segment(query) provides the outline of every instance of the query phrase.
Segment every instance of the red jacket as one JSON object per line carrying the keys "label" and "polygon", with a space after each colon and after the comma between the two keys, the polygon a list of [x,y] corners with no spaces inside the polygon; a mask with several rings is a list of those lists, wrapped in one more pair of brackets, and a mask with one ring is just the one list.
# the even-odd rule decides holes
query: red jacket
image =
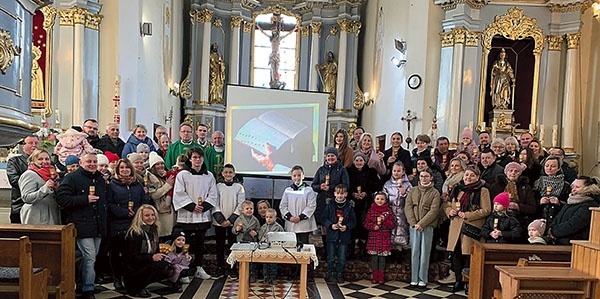
{"label": "red jacket", "polygon": [[[367,245],[366,247],[367,251],[375,252],[392,251],[391,238],[392,230],[396,227],[395,217],[387,201],[384,205],[380,206],[374,203],[371,206],[365,218],[364,227],[369,231]],[[384,217],[380,225],[378,230],[374,230],[377,225],[377,217],[383,215]]]}

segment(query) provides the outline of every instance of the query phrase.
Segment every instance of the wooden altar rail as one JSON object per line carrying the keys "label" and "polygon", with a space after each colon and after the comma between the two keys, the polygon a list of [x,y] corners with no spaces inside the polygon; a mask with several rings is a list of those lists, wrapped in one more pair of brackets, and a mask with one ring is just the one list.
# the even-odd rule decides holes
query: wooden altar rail
{"label": "wooden altar rail", "polygon": [[[571,241],[573,246],[572,261],[573,261],[571,267],[600,279],[600,208],[590,208],[592,214],[591,218],[590,235],[589,241]],[[600,286],[596,285],[594,289],[592,298],[600,298]]]}

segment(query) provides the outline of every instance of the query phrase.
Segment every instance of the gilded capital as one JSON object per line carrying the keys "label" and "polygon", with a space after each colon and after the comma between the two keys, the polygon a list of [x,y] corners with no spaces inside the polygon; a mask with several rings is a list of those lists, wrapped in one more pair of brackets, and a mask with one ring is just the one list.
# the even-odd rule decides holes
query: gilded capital
{"label": "gilded capital", "polygon": [[453,35],[451,31],[447,31],[449,32],[442,32],[440,33],[441,45],[443,47],[450,47],[454,45],[454,40]]}
{"label": "gilded capital", "polygon": [[481,33],[476,31],[471,31],[467,30],[467,31],[465,34],[465,46],[473,47],[477,47]]}
{"label": "gilded capital", "polygon": [[340,27],[340,30],[344,31],[348,33],[354,33],[358,34],[359,33],[362,26],[362,23],[358,21],[354,21],[346,19],[340,19],[336,21]]}
{"label": "gilded capital", "polygon": [[569,33],[565,34],[565,38],[567,41],[567,49],[578,49],[580,44],[580,41],[581,33],[579,32],[575,33]]}
{"label": "gilded capital", "polygon": [[310,26],[312,30],[312,33],[316,35],[320,35],[321,34],[322,26],[322,22],[312,22],[311,21]]}
{"label": "gilded capital", "polygon": [[561,13],[576,12],[580,12],[582,13],[590,7],[593,1],[585,0],[580,0],[582,1],[578,1],[564,4],[554,4],[552,3],[548,5],[548,9],[553,13]]}
{"label": "gilded capital", "polygon": [[299,30],[301,34],[301,37],[305,38],[309,37],[309,27],[307,26],[300,26]]}
{"label": "gilded capital", "polygon": [[200,10],[197,16],[197,22],[200,23],[207,23],[211,21],[214,14],[214,11],[212,11],[208,9],[203,9],[201,10]]}
{"label": "gilded capital", "polygon": [[455,44],[464,44],[465,42],[466,37],[465,36],[467,32],[466,28],[462,27],[457,27],[459,28],[452,28],[451,32],[452,32]]}
{"label": "gilded capital", "polygon": [[561,51],[563,43],[563,37],[561,36],[548,35],[547,38],[549,51]]}
{"label": "gilded capital", "polygon": [[73,14],[71,10],[69,9],[60,9],[58,10],[59,18],[59,24],[62,26],[72,26],[74,25]]}
{"label": "gilded capital", "polygon": [[54,26],[57,13],[57,9],[51,6],[52,5],[48,5],[46,6],[45,6],[40,9],[42,13],[44,16],[43,28],[47,31],[53,27]]}
{"label": "gilded capital", "polygon": [[87,9],[75,6],[76,7],[71,8],[72,13],[73,17],[73,22],[74,24],[85,25],[86,18],[88,14],[88,10]]}
{"label": "gilded capital", "polygon": [[240,16],[232,16],[231,19],[231,29],[239,28],[241,25],[243,18]]}
{"label": "gilded capital", "polygon": [[87,13],[86,18],[85,27],[88,28],[95,30],[99,30],[99,26],[103,17],[102,15],[98,14]]}
{"label": "gilded capital", "polygon": [[243,32],[246,33],[251,33],[253,28],[253,22],[244,22],[243,25]]}

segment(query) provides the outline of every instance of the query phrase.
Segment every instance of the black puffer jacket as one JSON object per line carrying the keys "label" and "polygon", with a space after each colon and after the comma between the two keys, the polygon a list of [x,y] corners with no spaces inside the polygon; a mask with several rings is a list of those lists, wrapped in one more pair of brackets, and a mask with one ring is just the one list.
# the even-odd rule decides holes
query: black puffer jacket
{"label": "black puffer jacket", "polygon": [[147,204],[146,195],[142,185],[137,181],[135,181],[129,185],[126,185],[118,179],[112,179],[107,188],[107,199],[109,210],[109,234],[111,237],[120,236],[124,238],[126,233],[130,226],[133,216],[129,216],[129,212],[128,205],[129,201],[133,202],[133,209],[134,213],[142,204]]}
{"label": "black puffer jacket", "polygon": [[559,211],[550,227],[551,234],[556,238],[554,242],[558,245],[570,245],[570,240],[587,240],[589,236],[591,220],[591,214],[590,207],[598,207],[598,203],[592,198],[588,196],[585,200],[572,204],[567,204]]}

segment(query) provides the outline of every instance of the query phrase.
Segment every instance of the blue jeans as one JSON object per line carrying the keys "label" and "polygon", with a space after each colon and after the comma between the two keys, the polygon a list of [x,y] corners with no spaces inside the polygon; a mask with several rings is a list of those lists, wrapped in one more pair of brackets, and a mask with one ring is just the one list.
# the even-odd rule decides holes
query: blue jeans
{"label": "blue jeans", "polygon": [[276,281],[277,277],[278,265],[274,263],[270,263],[268,264],[263,264],[263,276],[265,279],[269,278]]}
{"label": "blue jeans", "polygon": [[95,273],[95,269],[94,269],[96,258],[100,248],[101,239],[99,236],[94,238],[77,238],[76,241],[77,246],[80,251],[82,255],[81,269],[82,281],[82,291],[94,291]]}
{"label": "blue jeans", "polygon": [[428,283],[428,272],[433,235],[433,227],[430,226],[423,228],[423,231],[417,231],[414,227],[410,227],[411,260],[411,282],[421,282]]}
{"label": "blue jeans", "polygon": [[[346,256],[348,245],[346,244],[341,244],[333,242],[327,242],[327,254],[328,272],[331,273],[335,272],[339,273],[343,273],[345,268],[346,260]],[[337,266],[333,272],[335,265],[335,258],[337,254]]]}

